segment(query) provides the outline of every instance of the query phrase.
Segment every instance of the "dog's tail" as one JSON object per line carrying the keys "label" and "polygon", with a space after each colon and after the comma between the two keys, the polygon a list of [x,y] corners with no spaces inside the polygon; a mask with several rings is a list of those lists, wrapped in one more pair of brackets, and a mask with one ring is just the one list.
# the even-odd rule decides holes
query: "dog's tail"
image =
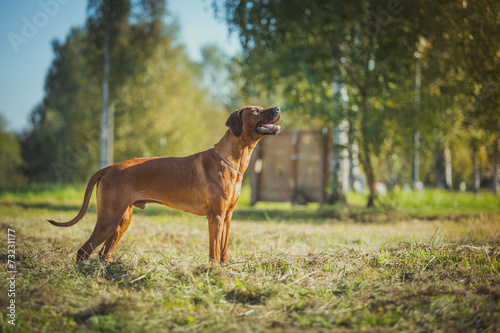
{"label": "dog's tail", "polygon": [[97,183],[108,170],[109,166],[96,172],[90,179],[87,185],[82,206],[79,212],[76,217],[71,220],[67,222],[58,222],[51,220],[47,221],[56,226],[63,227],[68,227],[72,226],[80,221],[86,213],[93,190],[94,185]]}

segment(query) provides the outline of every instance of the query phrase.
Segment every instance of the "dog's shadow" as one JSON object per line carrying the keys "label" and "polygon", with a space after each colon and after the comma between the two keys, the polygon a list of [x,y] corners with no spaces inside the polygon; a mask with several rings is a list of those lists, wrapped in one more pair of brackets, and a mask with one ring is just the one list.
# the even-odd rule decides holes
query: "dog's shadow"
{"label": "dog's shadow", "polygon": [[122,288],[129,288],[133,287],[135,289],[140,288],[144,285],[144,281],[148,279],[147,277],[148,273],[138,272],[133,263],[119,259],[111,262],[109,264],[98,258],[75,264],[75,270],[84,277],[88,279],[93,279],[97,284],[106,283],[111,283]]}
{"label": "dog's shadow", "polygon": [[244,207],[240,208],[236,208],[233,215],[233,220],[240,221],[269,222],[291,222],[295,223],[299,222],[320,224],[329,219],[331,220],[335,215],[333,210],[315,209],[292,209],[294,208],[286,209],[266,209],[251,207]]}
{"label": "dog's shadow", "polygon": [[[268,222],[272,221],[279,222],[304,223],[312,223],[317,224],[326,223],[330,223],[335,219],[339,220],[343,218],[343,213],[336,208],[326,207],[301,209],[305,207],[286,207],[282,209],[267,209],[248,206],[244,205],[235,209],[232,219],[233,221],[256,222]],[[153,217],[156,216],[165,216],[180,217],[190,215],[184,212],[160,205],[154,204],[150,204],[143,210],[134,208],[134,214]]]}

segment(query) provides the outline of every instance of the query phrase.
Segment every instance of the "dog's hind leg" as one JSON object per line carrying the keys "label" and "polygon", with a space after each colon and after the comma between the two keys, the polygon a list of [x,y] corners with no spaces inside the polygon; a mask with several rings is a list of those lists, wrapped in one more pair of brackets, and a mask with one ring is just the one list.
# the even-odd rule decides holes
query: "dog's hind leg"
{"label": "dog's hind leg", "polygon": [[96,225],[91,236],[77,252],[76,261],[79,262],[87,260],[94,250],[101,244],[106,240],[117,230],[120,223],[122,219],[123,214],[109,218],[105,214],[99,215],[98,213],[98,217]]}
{"label": "dog's hind leg", "polygon": [[111,259],[112,254],[117,244],[127,229],[130,223],[132,217],[133,209],[132,205],[127,208],[127,209],[123,215],[121,220],[113,234],[107,239],[101,250],[99,254],[102,259],[109,263]]}

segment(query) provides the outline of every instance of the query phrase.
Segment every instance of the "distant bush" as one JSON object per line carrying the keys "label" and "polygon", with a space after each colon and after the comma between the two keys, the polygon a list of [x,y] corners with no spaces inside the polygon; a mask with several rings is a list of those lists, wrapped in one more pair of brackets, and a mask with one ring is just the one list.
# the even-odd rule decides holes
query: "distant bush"
{"label": "distant bush", "polygon": [[0,116],[0,159],[1,163],[0,170],[0,187],[21,185],[27,182],[25,177],[24,177],[22,169],[24,164],[21,153],[21,146],[15,134],[6,130],[6,122],[2,116]]}

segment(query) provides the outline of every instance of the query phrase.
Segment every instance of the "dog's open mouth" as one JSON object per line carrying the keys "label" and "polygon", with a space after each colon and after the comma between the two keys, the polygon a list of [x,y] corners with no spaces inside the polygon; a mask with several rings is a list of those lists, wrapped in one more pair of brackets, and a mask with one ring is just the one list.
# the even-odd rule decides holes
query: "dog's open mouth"
{"label": "dog's open mouth", "polygon": [[278,116],[268,123],[264,124],[258,124],[256,128],[256,130],[259,134],[268,135],[273,135],[278,134],[281,130],[281,126],[279,125],[275,125],[276,122],[280,119],[280,115],[278,115]]}

